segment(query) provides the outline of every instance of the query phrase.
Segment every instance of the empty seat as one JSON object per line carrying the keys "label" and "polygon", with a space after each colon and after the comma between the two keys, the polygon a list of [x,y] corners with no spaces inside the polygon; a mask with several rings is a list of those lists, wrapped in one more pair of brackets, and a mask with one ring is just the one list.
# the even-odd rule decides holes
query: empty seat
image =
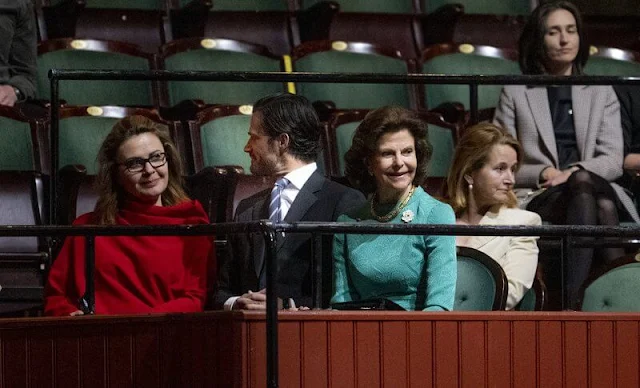
{"label": "empty seat", "polygon": [[[164,66],[165,70],[179,71],[281,71],[281,59],[269,53],[265,47],[227,39],[208,39],[193,38],[173,41],[162,47]],[[275,82],[256,82],[252,83],[242,82],[223,82],[169,81],[168,86],[169,105],[174,105],[185,100],[201,100],[208,104],[251,104],[263,96],[279,92],[283,92],[287,89],[283,83]]]}
{"label": "empty seat", "polygon": [[591,46],[590,51],[590,56],[585,66],[585,73],[591,75],[631,76],[640,76],[640,53],[616,48]]}
{"label": "empty seat", "polygon": [[[37,311],[41,308],[43,297],[44,275],[48,267],[50,255],[46,238],[30,237],[0,237],[0,315],[23,315]],[[0,225],[45,225],[48,221],[46,203],[46,191],[47,183],[41,174],[33,171],[0,171]]]}
{"label": "empty seat", "polygon": [[297,0],[213,0],[213,10],[220,11],[255,11],[253,12],[262,11],[285,11],[290,9],[294,5],[290,5],[290,1],[293,4]]}
{"label": "empty seat", "polygon": [[[298,72],[360,73],[372,73],[405,74],[409,72],[414,72],[415,68],[412,61],[404,59],[399,51],[366,43],[337,41],[311,41],[302,44],[294,49],[292,58],[294,70]],[[331,101],[338,109],[371,109],[386,105],[393,104],[409,108],[416,105],[416,98],[415,90],[412,85],[396,84],[356,84],[334,83],[296,83],[296,89],[297,93],[306,97],[311,101]]]}
{"label": "empty seat", "polygon": [[[207,13],[195,12],[188,10],[177,10],[172,13],[173,39],[212,37],[222,38],[241,41],[266,47],[269,52],[279,56],[291,53],[292,48],[300,43],[300,39],[297,24],[292,22],[293,14],[286,11],[264,11],[260,12],[246,11],[212,11]],[[246,28],[249,24],[252,28]]]}
{"label": "empty seat", "polygon": [[640,262],[638,262],[638,256],[635,254],[617,260],[594,273],[584,284],[582,293],[581,310],[594,312],[635,312],[640,311],[640,303],[638,297],[640,290]]}
{"label": "empty seat", "polygon": [[459,4],[463,6],[465,13],[495,14],[528,15],[531,11],[530,0],[511,0],[507,1],[501,0],[485,0],[481,1],[473,0],[424,0],[425,4],[425,12],[432,12],[443,6],[451,4]]}
{"label": "empty seat", "polygon": [[[452,74],[491,75],[515,75],[520,74],[516,51],[487,46],[476,46],[469,44],[456,44],[451,43],[428,46],[422,53],[422,73],[429,74]],[[425,85],[426,106],[431,110],[446,102],[461,102],[468,110],[470,106],[469,97],[469,87],[465,85],[448,85],[444,84],[438,85]],[[498,85],[479,85],[478,90],[478,108],[483,109],[497,106],[502,86]]]}
{"label": "empty seat", "polygon": [[442,14],[431,14],[422,17],[422,33],[425,45],[454,42],[498,47],[517,50],[520,36],[525,23],[525,17],[520,15],[488,14],[467,14],[460,12],[450,12]]}
{"label": "empty seat", "polygon": [[[165,36],[171,32],[165,30],[170,27],[163,9],[121,9],[117,7],[104,9],[87,7],[74,1],[68,1],[60,4],[43,7],[41,11],[45,31],[43,35],[50,39],[68,38],[119,41],[136,45],[146,52],[153,53],[157,52],[160,46],[165,43]],[[119,4],[116,2],[105,2],[109,4]]]}
{"label": "empty seat", "polygon": [[594,15],[584,15],[583,18],[585,34],[589,39],[589,43],[596,46],[611,47],[640,51],[640,17],[636,15],[616,16],[592,14]]}
{"label": "empty seat", "polygon": [[198,113],[196,121],[189,123],[193,160],[195,171],[199,171],[206,166],[225,165],[239,165],[248,173],[251,161],[249,155],[243,151],[247,142],[252,110],[252,106],[248,105],[233,106],[216,106],[208,108]]}
{"label": "empty seat", "polygon": [[[153,56],[142,51],[136,46],[120,42],[92,40],[57,39],[41,42],[38,46],[38,74],[37,78],[38,98],[48,100],[50,96],[50,84],[48,76],[48,71],[53,68],[62,69],[80,69],[84,70],[101,69],[124,70],[150,70],[155,68],[155,61]],[[134,106],[149,106],[158,105],[158,99],[153,81],[69,81],[59,82],[59,97],[72,105],[111,105]]]}
{"label": "empty seat", "polygon": [[393,45],[394,49],[399,50],[403,58],[418,59],[424,46],[422,31],[421,16],[413,14],[395,14],[340,12],[329,10],[320,14],[324,21],[316,20],[302,24],[302,18],[297,18],[301,20],[300,33],[303,40],[307,41],[314,40],[324,40],[360,42],[365,42],[380,46]]}
{"label": "empty seat", "polygon": [[17,108],[0,106],[0,170],[15,170],[48,172],[48,162],[49,154],[47,148],[45,125],[42,121],[25,117]]}
{"label": "empty seat", "polygon": [[[409,13],[420,12],[422,8],[422,0],[396,0],[392,1],[388,0],[331,0],[339,4],[341,12],[360,12],[383,13]],[[301,4],[303,8],[308,8],[314,5],[322,2],[326,2],[326,0],[301,0]]]}

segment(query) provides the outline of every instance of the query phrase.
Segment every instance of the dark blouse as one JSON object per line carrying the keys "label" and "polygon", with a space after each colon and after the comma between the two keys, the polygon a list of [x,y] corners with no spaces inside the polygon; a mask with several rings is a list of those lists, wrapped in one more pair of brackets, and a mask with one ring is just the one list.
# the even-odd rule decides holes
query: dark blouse
{"label": "dark blouse", "polygon": [[550,109],[556,142],[557,151],[560,169],[566,169],[572,164],[580,161],[573,118],[572,105],[571,86],[569,85],[555,87],[553,86],[547,87],[547,91]]}

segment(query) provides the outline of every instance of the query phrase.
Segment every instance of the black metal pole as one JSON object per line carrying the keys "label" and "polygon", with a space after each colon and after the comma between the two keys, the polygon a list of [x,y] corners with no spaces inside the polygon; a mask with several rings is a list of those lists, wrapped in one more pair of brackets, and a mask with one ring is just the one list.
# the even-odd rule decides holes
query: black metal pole
{"label": "black metal pole", "polygon": [[95,314],[95,280],[94,276],[95,272],[95,236],[89,234],[85,239],[85,293],[81,299],[80,306],[85,315],[91,315]]}
{"label": "black metal pole", "polygon": [[322,282],[323,278],[322,274],[323,264],[322,241],[323,235],[319,233],[312,233],[312,250],[313,254],[311,255],[312,261],[311,263],[312,267],[312,280],[313,290],[312,307],[314,309],[319,309],[323,308],[322,304],[323,288]]}
{"label": "black metal pole", "polygon": [[470,94],[470,120],[472,125],[478,123],[478,84],[469,84]]}
{"label": "black metal pole", "polygon": [[278,313],[276,285],[277,265],[277,244],[276,246],[277,233],[274,229],[273,224],[266,222],[262,224],[263,228],[263,233],[266,244],[265,254],[266,266],[266,272],[267,318],[266,322],[267,354],[267,388],[278,388]]}
{"label": "black metal pole", "polygon": [[59,91],[59,80],[55,77],[51,77],[50,82],[51,95],[50,110],[50,129],[49,133],[50,149],[50,191],[49,206],[50,224],[57,224],[58,219],[57,210],[57,184],[59,137]]}

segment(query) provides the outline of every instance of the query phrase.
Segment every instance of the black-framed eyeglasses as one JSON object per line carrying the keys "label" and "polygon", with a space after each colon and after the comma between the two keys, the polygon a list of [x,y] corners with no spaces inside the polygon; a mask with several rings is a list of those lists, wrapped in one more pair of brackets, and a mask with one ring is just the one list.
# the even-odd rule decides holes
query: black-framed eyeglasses
{"label": "black-framed eyeglasses", "polygon": [[147,162],[154,168],[159,168],[166,164],[167,160],[166,158],[166,154],[162,152],[153,154],[148,158],[144,158],[136,157],[128,159],[122,163],[118,163],[118,165],[124,165],[125,169],[131,172],[135,173],[143,171]]}

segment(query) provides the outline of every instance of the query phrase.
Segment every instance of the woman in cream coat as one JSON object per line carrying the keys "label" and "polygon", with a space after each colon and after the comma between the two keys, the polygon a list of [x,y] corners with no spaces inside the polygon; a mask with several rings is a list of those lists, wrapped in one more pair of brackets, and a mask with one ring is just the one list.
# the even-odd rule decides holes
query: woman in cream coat
{"label": "woman in cream coat", "polygon": [[[541,225],[541,219],[538,214],[517,208],[517,202],[513,189],[515,174],[522,156],[522,151],[518,142],[501,128],[489,123],[482,123],[466,130],[458,143],[447,182],[449,202],[456,213],[456,223],[463,225]],[[455,243],[459,246],[466,246],[482,251],[501,265],[508,279],[507,309],[513,309],[531,287],[536,273],[538,257],[537,237],[531,236],[458,236]]]}

